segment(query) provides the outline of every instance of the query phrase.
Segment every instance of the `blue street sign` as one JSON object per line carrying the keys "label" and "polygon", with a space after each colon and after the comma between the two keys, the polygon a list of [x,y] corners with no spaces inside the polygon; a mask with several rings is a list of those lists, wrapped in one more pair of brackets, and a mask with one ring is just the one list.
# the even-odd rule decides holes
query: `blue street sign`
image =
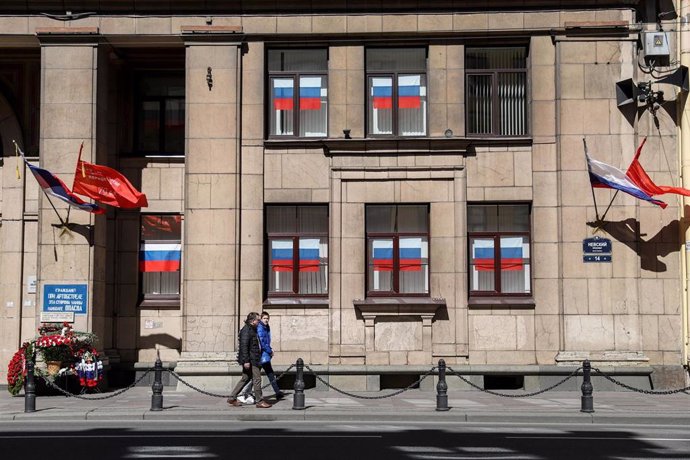
{"label": "blue street sign", "polygon": [[88,286],[85,284],[48,284],[44,286],[44,295],[42,308],[43,312],[71,312],[77,314],[87,314],[87,306]]}
{"label": "blue street sign", "polygon": [[592,238],[587,238],[583,240],[583,252],[586,254],[612,254],[612,244],[610,239],[603,238],[597,237]]}
{"label": "blue street sign", "polygon": [[610,254],[606,255],[584,255],[583,258],[583,262],[611,262],[612,258]]}

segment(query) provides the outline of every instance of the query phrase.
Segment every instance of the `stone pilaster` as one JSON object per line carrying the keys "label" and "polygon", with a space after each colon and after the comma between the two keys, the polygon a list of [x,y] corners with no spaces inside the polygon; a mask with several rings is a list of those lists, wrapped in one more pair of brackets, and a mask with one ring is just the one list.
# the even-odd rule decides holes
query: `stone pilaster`
{"label": "stone pilaster", "polygon": [[239,94],[239,79],[241,48],[229,31],[218,30],[194,32],[183,27],[186,40],[186,144],[184,262],[182,295],[183,299],[183,348],[178,370],[184,374],[187,369],[193,373],[203,367],[220,376],[216,381],[205,379],[203,384],[216,387],[229,385],[229,380],[223,376],[234,363],[239,310],[238,303],[238,221],[239,205],[238,180],[238,139],[240,127]]}
{"label": "stone pilaster", "polygon": [[[36,30],[41,46],[40,158],[40,166],[61,178],[71,189],[80,143],[84,142],[82,159],[95,162],[98,53],[98,28],[45,28]],[[40,192],[38,210],[38,312],[42,308],[44,287],[48,284],[87,284],[87,313],[75,316],[75,328],[102,334],[101,326],[95,327],[95,318],[103,318],[103,313],[105,265],[104,233],[100,229],[105,225],[105,217],[74,209],[69,212],[69,232],[60,227],[61,220],[66,221],[68,216],[68,206],[59,200],[51,199],[56,211],[45,195]]]}

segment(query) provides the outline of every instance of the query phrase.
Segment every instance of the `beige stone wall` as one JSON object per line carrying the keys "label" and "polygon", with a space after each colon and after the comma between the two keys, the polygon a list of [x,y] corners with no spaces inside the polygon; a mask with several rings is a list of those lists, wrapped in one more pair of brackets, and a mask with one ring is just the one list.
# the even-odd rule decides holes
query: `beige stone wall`
{"label": "beige stone wall", "polygon": [[[42,51],[41,162],[71,182],[76,144],[85,139],[85,158],[118,166],[128,176],[138,178],[151,206],[145,211],[184,213],[183,298],[181,309],[139,309],[137,261],[140,214],[117,210],[101,220],[73,211],[72,222],[97,225],[95,246],[55,233],[53,211],[32,185],[14,187],[11,160],[2,166],[2,226],[0,230],[1,359],[7,358],[23,334],[36,328],[35,297],[26,293],[18,268],[39,274],[41,282],[89,282],[96,316],[78,319],[77,328],[102,331],[106,347],[112,347],[123,361],[152,361],[158,346],[165,361],[200,362],[233,361],[237,330],[248,311],[266,309],[271,313],[276,364],[288,364],[300,356],[310,363],[338,365],[427,365],[442,357],[451,364],[552,364],[588,353],[601,357],[608,353],[638,363],[679,365],[681,348],[681,305],[677,200],[669,197],[666,211],[619,193],[607,216],[614,252],[612,264],[582,264],[582,239],[595,234],[587,222],[596,218],[581,144],[584,136],[593,157],[624,169],[643,135],[650,135],[641,161],[654,180],[664,184],[676,183],[676,127],[666,112],[660,111],[661,139],[647,113],[632,125],[616,107],[614,83],[625,78],[647,79],[637,71],[635,42],[627,37],[546,36],[543,31],[574,21],[634,21],[632,10],[563,12],[555,11],[431,15],[273,16],[213,17],[213,26],[240,26],[248,41],[242,51],[231,33],[205,40],[179,34],[181,25],[206,25],[206,17],[94,17],[62,24],[45,17],[0,17],[0,43],[10,34],[31,37],[39,26],[94,26],[115,44],[44,44]],[[369,39],[423,37],[467,38],[481,34],[505,36],[531,30],[529,41],[530,145],[494,143],[467,147],[459,141],[456,152],[406,151],[404,145],[385,146],[376,153],[354,152],[327,156],[321,143],[265,143],[265,52],[276,34],[318,34],[329,47],[329,138],[342,138],[343,128],[360,141],[365,135],[365,47]],[[118,59],[109,57],[123,37],[186,47],[187,134],[185,162],[119,159],[117,113],[106,109],[117,102]],[[365,205],[379,203],[430,203],[431,296],[446,303],[432,319],[407,311],[365,318],[354,303],[365,298]],[[494,305],[468,308],[466,203],[516,201],[532,203],[532,279],[535,306]],[[330,205],[328,304],[298,305],[280,301],[264,305],[264,204],[317,203]],[[457,140],[465,136],[464,44],[430,39],[428,49],[428,137],[439,141],[449,127]],[[614,193],[599,190],[595,193],[602,213]],[[206,84],[207,67],[212,67],[214,85],[211,91]],[[7,302],[28,302],[21,311]],[[145,329],[147,320],[161,325],[155,329]],[[340,40],[356,34],[358,42]]]}

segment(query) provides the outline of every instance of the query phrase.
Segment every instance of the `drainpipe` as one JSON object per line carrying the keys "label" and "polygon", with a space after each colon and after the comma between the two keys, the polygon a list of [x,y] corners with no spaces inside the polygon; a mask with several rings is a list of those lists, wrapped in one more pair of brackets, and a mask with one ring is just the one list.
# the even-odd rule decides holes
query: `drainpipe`
{"label": "drainpipe", "polygon": [[[689,363],[690,331],[690,324],[689,311],[690,298],[688,274],[690,273],[690,259],[687,245],[690,241],[690,229],[681,232],[681,240],[683,244],[681,251],[682,313],[682,333],[683,344],[682,363],[687,367]],[[690,108],[687,104],[679,104],[682,108],[680,115],[680,136],[678,144],[678,154],[680,166],[681,184],[682,188],[690,188]],[[690,67],[690,38],[688,34],[690,30],[690,24],[688,24],[688,15],[680,20],[680,32],[677,33],[678,41],[677,51],[681,64]],[[690,199],[681,195],[681,206],[679,210],[679,221],[683,229],[689,218],[685,210],[690,203]],[[676,11],[690,11],[690,0],[680,0],[680,8]],[[679,92],[679,98],[688,96]]]}

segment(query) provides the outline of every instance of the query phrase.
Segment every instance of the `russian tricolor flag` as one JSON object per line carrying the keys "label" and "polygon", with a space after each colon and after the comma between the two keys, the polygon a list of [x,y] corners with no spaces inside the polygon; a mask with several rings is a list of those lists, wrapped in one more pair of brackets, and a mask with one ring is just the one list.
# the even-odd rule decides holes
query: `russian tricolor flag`
{"label": "russian tricolor flag", "polygon": [[300,239],[299,244],[299,270],[302,272],[318,272],[320,269],[320,239],[308,239]]}
{"label": "russian tricolor flag", "polygon": [[590,180],[592,187],[603,188],[608,188],[622,191],[636,198],[649,202],[664,208],[668,205],[664,202],[653,198],[637,185],[621,170],[605,163],[592,159],[587,153],[586,156]]}
{"label": "russian tricolor flag", "polygon": [[61,200],[73,207],[96,214],[102,214],[106,211],[95,204],[85,202],[80,198],[71,192],[64,182],[47,170],[32,165],[25,160],[24,161],[36,179],[39,185],[45,193]]}
{"label": "russian tricolor flag", "polygon": [[274,79],[273,82],[274,110],[293,110],[294,104],[293,79]]}
{"label": "russian tricolor flag", "polygon": [[373,108],[376,109],[392,109],[392,82],[391,78],[372,78],[372,86]]}
{"label": "russian tricolor flag", "polygon": [[[501,239],[500,264],[500,269],[504,271],[518,271],[523,269],[523,237],[505,237]],[[482,239],[473,241],[473,253],[474,265],[477,271],[495,271],[494,241],[490,240]]]}
{"label": "russian tricolor flag", "polygon": [[421,271],[421,266],[423,254],[422,253],[422,238],[400,238],[399,243],[399,262],[401,271]]}
{"label": "russian tricolor flag", "polygon": [[398,104],[399,108],[415,109],[419,109],[421,105],[421,98],[420,75],[412,75],[410,76],[400,76],[398,80]]}
{"label": "russian tricolor flag", "polygon": [[171,272],[180,270],[181,252],[181,243],[142,243],[140,250],[140,272]]}
{"label": "russian tricolor flag", "polygon": [[393,240],[374,240],[372,243],[374,271],[393,271]]}
{"label": "russian tricolor flag", "polygon": [[271,258],[272,270],[275,272],[291,272],[293,269],[293,245],[292,241],[285,241],[273,240],[271,243]]}
{"label": "russian tricolor flag", "polygon": [[321,77],[300,77],[300,87],[299,91],[300,95],[300,111],[309,110],[321,110],[321,94],[322,90]]}

